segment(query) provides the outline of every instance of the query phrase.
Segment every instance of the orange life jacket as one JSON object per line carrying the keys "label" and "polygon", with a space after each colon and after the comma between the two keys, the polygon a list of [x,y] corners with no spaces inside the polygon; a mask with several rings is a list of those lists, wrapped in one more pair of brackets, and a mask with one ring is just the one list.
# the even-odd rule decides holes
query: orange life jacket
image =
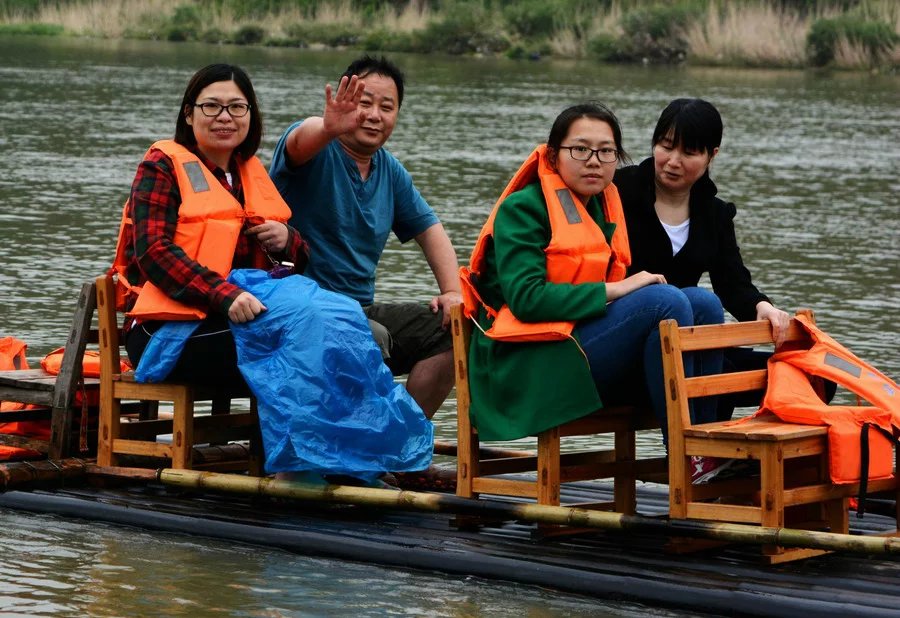
{"label": "orange life jacket", "polygon": [[[26,356],[27,343],[13,337],[8,336],[0,338],[0,370],[4,371],[13,370],[23,370],[29,368]],[[27,405],[17,402],[10,402],[0,401],[0,412],[27,409]]]}
{"label": "orange life jacket", "polygon": [[[11,337],[2,337],[0,341],[0,370],[27,370],[29,366],[26,356],[27,345],[21,340]],[[49,422],[32,421],[18,421],[14,422],[0,422],[0,433],[30,437],[38,439],[48,439],[50,435],[50,427]],[[0,461],[40,457],[40,453],[30,449],[0,445]],[[37,408],[38,406],[16,402],[2,401],[0,405],[0,412],[4,412]],[[0,421],[2,421],[2,414],[0,414]]]}
{"label": "orange life jacket", "polygon": [[28,365],[26,355],[27,344],[16,338],[8,336],[0,338],[0,370],[14,370],[27,369]]}
{"label": "orange life jacket", "polygon": [[[86,350],[83,355],[82,370],[82,377],[100,378],[100,355],[99,351],[93,350]],[[44,371],[53,375],[58,375],[60,371],[65,349],[61,347],[47,354],[41,361],[41,365]],[[120,368],[123,373],[131,370],[131,365],[126,359],[120,359]]]}
{"label": "orange life jacket", "polygon": [[616,282],[624,279],[631,258],[621,201],[616,187],[611,183],[603,192],[603,207],[606,221],[617,224],[611,245],[607,242],[602,230],[552,167],[547,156],[546,144],[536,148],[512,178],[496,203],[475,244],[468,267],[460,267],[464,315],[474,319],[480,306],[484,306],[488,315],[494,319],[493,324],[484,334],[494,339],[506,341],[544,341],[561,340],[570,337],[574,326],[574,321],[540,322],[523,322],[514,316],[507,304],[497,309],[485,304],[476,287],[477,278],[483,273],[487,243],[493,234],[493,225],[500,204],[511,194],[539,180],[548,212],[551,230],[551,240],[545,249],[547,268],[547,281],[554,283]]}
{"label": "orange life jacket", "polygon": [[[183,249],[188,257],[224,277],[230,272],[235,250],[244,222],[251,219],[255,222],[270,220],[285,222],[290,218],[291,211],[280,195],[261,162],[255,156],[246,161],[239,160],[238,165],[245,201],[243,206],[219,181],[193,152],[171,140],[162,140],[153,144],[148,152],[154,149],[160,150],[172,160],[182,201],[179,207],[177,225],[173,243]],[[207,315],[203,309],[186,305],[170,297],[149,281],[140,286],[130,286],[126,276],[127,262],[124,243],[126,226],[133,225],[129,199],[124,206],[115,260],[110,272],[117,274],[116,304],[119,311],[125,310],[129,294],[137,294],[137,301],[127,315],[140,319],[177,320],[202,319]],[[260,253],[258,267],[264,267],[263,257]]]}
{"label": "orange life jacket", "polygon": [[[784,350],[775,353],[768,362],[768,387],[760,412],[771,412],[786,422],[828,426],[830,475],[833,483],[848,483],[860,481],[866,443],[861,437],[868,437],[868,479],[890,478],[893,472],[893,456],[892,441],[887,438],[900,428],[900,389],[895,382],[857,357],[802,316],[798,316],[798,321],[809,333],[812,344],[809,348]],[[810,383],[809,376],[818,376],[840,384],[872,405],[868,406],[831,406],[821,400]],[[871,427],[878,427],[880,431],[867,431]]]}

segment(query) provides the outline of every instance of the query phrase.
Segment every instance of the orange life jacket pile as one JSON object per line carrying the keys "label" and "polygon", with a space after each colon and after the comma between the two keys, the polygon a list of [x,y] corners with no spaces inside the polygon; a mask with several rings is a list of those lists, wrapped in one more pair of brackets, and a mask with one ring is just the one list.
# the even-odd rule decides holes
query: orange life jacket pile
{"label": "orange life jacket pile", "polygon": [[[895,382],[856,356],[817,327],[802,315],[797,320],[809,335],[809,343],[805,346],[779,350],[769,359],[767,391],[759,412],[774,414],[785,422],[828,426],[830,480],[837,484],[861,482],[860,496],[864,499],[867,480],[890,478],[894,472],[894,446],[900,433],[900,388]],[[828,379],[846,388],[870,405],[827,405],[817,394],[810,380],[810,375]]]}
{"label": "orange life jacket pile", "polygon": [[[41,407],[31,404],[2,401],[0,405],[0,434],[16,435],[39,440],[49,440],[51,435],[50,420],[2,422],[2,412],[35,409]],[[12,337],[2,337],[0,341],[0,370],[28,370],[29,366],[26,356],[27,345],[22,341]],[[96,409],[99,404],[99,391],[96,389],[75,391],[72,407],[83,410]],[[30,449],[10,446],[0,445],[0,461],[31,459],[41,457],[41,453]],[[86,377],[100,377],[99,351],[87,350],[84,354],[82,375]],[[43,370],[53,375],[58,375],[61,366],[64,348],[58,348],[47,355],[40,361]],[[122,371],[130,370],[130,365],[122,360]]]}
{"label": "orange life jacket pile", "polygon": [[[0,338],[0,370],[24,370],[29,368],[26,356],[27,345],[21,340],[11,337]],[[0,433],[30,437],[46,440],[50,438],[50,428],[49,423],[36,421],[18,421],[14,422],[0,423]],[[39,457],[40,453],[29,449],[0,445],[0,460],[9,460]],[[15,402],[2,401],[0,405],[0,422],[4,412],[36,408],[37,406]]]}

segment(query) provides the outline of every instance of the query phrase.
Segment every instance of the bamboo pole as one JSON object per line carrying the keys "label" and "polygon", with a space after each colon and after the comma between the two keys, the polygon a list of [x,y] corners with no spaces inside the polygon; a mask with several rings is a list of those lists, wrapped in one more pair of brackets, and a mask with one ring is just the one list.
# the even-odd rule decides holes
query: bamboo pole
{"label": "bamboo pole", "polygon": [[[479,450],[479,456],[482,458],[505,458],[535,456],[535,452],[533,451],[510,449],[490,446],[480,445]],[[458,447],[455,441],[434,440],[434,454],[440,455],[457,456]]]}
{"label": "bamboo pole", "polygon": [[84,476],[91,462],[77,458],[68,458],[60,460],[43,460],[11,462],[0,465],[0,493],[21,486],[52,482],[60,482],[66,479]]}
{"label": "bamboo pole", "polygon": [[161,469],[157,476],[163,484],[178,487],[267,496],[305,501],[327,502],[394,509],[481,515],[549,524],[705,538],[736,543],[776,545],[786,547],[799,547],[860,554],[900,554],[900,538],[850,535],[825,532],[686,520],[670,520],[568,507],[503,502],[495,500],[461,498],[453,495],[331,485],[320,487],[279,480],[188,470]]}

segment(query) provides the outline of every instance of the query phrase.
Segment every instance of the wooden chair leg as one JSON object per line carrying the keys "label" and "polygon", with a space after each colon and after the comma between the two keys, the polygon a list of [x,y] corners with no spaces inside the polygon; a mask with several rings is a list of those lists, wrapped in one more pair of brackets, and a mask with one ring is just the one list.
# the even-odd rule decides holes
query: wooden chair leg
{"label": "wooden chair leg", "polygon": [[636,512],[636,472],[634,466],[636,458],[636,439],[634,430],[615,431],[614,437],[616,468],[614,479],[614,496],[615,510],[620,513],[632,515]]}
{"label": "wooden chair leg", "polygon": [[829,526],[829,531],[833,533],[845,534],[849,534],[849,498],[842,498],[828,501],[823,504],[826,520]]}
{"label": "wooden chair leg", "polygon": [[51,414],[51,437],[48,452],[48,459],[53,460],[59,460],[69,454],[69,439],[72,434],[72,415],[70,406],[64,406],[62,407],[53,407]]}
{"label": "wooden chair leg", "polygon": [[[784,467],[780,445],[768,445],[763,449],[760,464],[760,483],[761,525],[765,527],[772,527],[779,528],[784,527]],[[784,553],[784,548],[773,545],[765,545],[762,552],[767,555],[777,555]]]}
{"label": "wooden chair leg", "polygon": [[118,456],[113,453],[113,444],[120,434],[121,414],[121,405],[119,399],[113,399],[112,393],[101,393],[100,414],[100,422],[98,434],[98,450],[97,461],[99,466],[118,466]]}
{"label": "wooden chair leg", "polygon": [[142,401],[140,404],[138,419],[142,421],[147,420],[154,420],[159,418],[159,401]]}
{"label": "wooden chair leg", "polygon": [[231,399],[227,397],[215,397],[211,403],[211,415],[229,414],[231,410]]}
{"label": "wooden chair leg", "polygon": [[898,534],[900,534],[900,453],[895,450],[895,469],[894,476],[896,487],[894,494],[895,500],[895,523],[896,521],[895,529]]}
{"label": "wooden chair leg", "polygon": [[689,464],[689,457],[684,455],[674,455],[670,453],[669,458],[670,465],[669,469],[670,497],[670,517],[674,519],[685,519],[687,516],[687,505],[691,498],[691,472]]}
{"label": "wooden chair leg", "polygon": [[537,504],[557,506],[560,504],[560,434],[558,426],[539,433],[538,440],[537,481]]}
{"label": "wooden chair leg", "polygon": [[253,432],[253,436],[250,441],[248,460],[248,473],[250,476],[259,477],[265,476],[264,463],[265,465],[265,458],[259,421],[257,401],[255,397],[251,397],[250,402],[250,411],[255,421]]}
{"label": "wooden chair leg", "polygon": [[174,410],[172,432],[172,468],[177,469],[192,469],[193,429],[193,411],[194,405],[192,395],[188,389],[182,389],[173,400]]}
{"label": "wooden chair leg", "polygon": [[457,452],[457,496],[470,498],[475,496],[473,489],[473,479],[479,475],[479,449],[480,445],[478,436],[471,426],[468,415],[468,410],[458,411]]}

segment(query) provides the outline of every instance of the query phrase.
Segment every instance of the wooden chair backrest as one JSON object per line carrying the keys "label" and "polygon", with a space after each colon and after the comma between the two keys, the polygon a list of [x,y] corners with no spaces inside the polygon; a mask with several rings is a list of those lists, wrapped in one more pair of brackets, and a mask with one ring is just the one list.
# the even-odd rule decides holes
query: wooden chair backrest
{"label": "wooden chair backrest", "polygon": [[97,304],[101,374],[101,381],[119,374],[121,370],[120,359],[120,333],[115,303],[115,285],[111,276],[107,275],[96,278],[96,284]]}
{"label": "wooden chair backrest", "polygon": [[91,328],[95,306],[95,294],[94,283],[85,281],[81,289],[67,340],[65,346],[59,373],[56,380],[53,402],[53,408],[64,408],[71,405],[82,373],[82,361],[85,350],[88,343],[94,343]]}
{"label": "wooden chair backrest", "polygon": [[[683,353],[744,346],[774,345],[774,340],[771,326],[768,321],[743,322],[689,327],[679,327],[674,320],[666,320],[660,323],[660,330],[667,397],[669,404],[669,431],[672,436],[691,425],[688,401],[693,398],[765,389],[767,382],[767,369],[760,369],[685,378]],[[785,338],[785,343],[809,341],[809,337],[796,319],[792,319]],[[798,313],[814,320],[812,311],[801,309]]]}
{"label": "wooden chair backrest", "polygon": [[463,315],[461,304],[451,307],[450,313],[456,380],[457,411],[459,416],[464,414],[467,420],[471,401],[468,383],[468,350],[473,326],[471,321]]}

